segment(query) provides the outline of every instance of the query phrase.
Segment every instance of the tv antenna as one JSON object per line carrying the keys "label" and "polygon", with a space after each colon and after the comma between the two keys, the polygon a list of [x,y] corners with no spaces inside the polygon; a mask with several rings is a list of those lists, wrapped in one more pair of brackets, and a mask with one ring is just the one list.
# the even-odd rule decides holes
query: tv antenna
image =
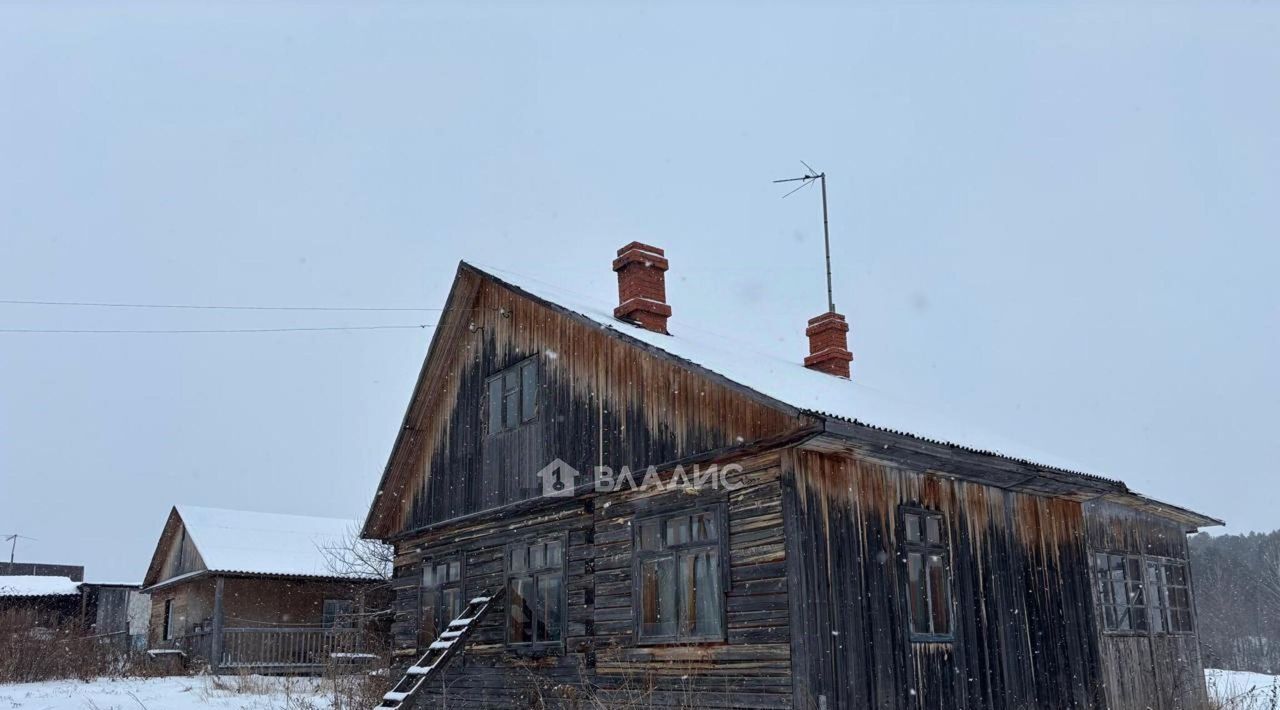
{"label": "tv antenna", "polygon": [[14,563],[16,550],[17,540],[22,539],[34,541],[37,539],[15,533],[6,535],[4,539],[7,542],[11,542],[11,553],[9,561],[11,565]]}
{"label": "tv antenna", "polygon": [[780,183],[801,182],[801,184],[784,195],[783,199],[816,182],[820,183],[821,187],[826,275],[826,281],[829,312],[835,313],[833,298],[828,215],[826,181],[825,172],[818,172],[802,160],[801,162],[808,171],[804,176],[777,180],[772,181],[776,184]]}

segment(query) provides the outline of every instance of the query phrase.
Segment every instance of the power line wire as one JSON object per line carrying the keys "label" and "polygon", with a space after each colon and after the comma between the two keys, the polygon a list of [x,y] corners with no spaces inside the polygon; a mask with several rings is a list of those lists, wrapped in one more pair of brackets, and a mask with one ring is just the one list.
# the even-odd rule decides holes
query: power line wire
{"label": "power line wire", "polygon": [[325,327],[259,328],[223,329],[12,329],[6,328],[0,329],[0,333],[45,334],[212,334],[245,333],[302,332],[337,331],[387,330],[396,329],[422,329],[435,327],[435,324],[412,324],[408,325],[345,326]]}
{"label": "power line wire", "polygon": [[444,308],[408,308],[362,307],[296,306],[215,305],[181,304],[150,304],[103,302],[0,299],[0,304],[15,305],[63,306],[84,307],[152,309],[218,310],[263,311],[336,311],[359,312],[407,312],[440,311]]}

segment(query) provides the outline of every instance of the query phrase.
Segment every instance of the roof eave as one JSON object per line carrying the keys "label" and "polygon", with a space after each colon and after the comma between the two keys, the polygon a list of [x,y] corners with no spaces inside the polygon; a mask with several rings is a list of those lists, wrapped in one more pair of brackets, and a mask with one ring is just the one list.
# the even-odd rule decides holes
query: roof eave
{"label": "roof eave", "polygon": [[[1059,485],[1073,486],[1079,500],[1106,499],[1146,511],[1185,524],[1187,532],[1194,532],[1201,528],[1226,525],[1224,521],[1134,492],[1121,481],[1083,472],[1049,466],[1032,461],[943,441],[934,440],[907,432],[897,431],[826,413],[812,411],[808,414],[822,418],[824,435],[852,443],[866,443],[870,431],[882,438],[890,437],[900,442],[914,442],[920,447],[928,447],[935,450],[951,452],[980,461],[999,462],[1005,466],[1015,466],[1024,470],[1028,477],[1022,484],[1004,485],[999,486],[1016,490],[1023,489],[1035,479],[1051,480]],[[1037,485],[1027,492],[1045,494]]]}

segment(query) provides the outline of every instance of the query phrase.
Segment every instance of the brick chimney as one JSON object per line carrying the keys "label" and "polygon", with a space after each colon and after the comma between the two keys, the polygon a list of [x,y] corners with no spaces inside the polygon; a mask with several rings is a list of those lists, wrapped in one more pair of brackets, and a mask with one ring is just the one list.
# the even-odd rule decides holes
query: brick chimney
{"label": "brick chimney", "polygon": [[845,378],[850,378],[851,374],[850,366],[853,356],[848,347],[847,335],[849,327],[843,315],[831,311],[809,320],[806,334],[809,339],[810,353],[804,360],[804,367]]}
{"label": "brick chimney", "polygon": [[667,320],[673,312],[666,301],[664,272],[670,267],[662,249],[637,242],[632,242],[619,249],[611,267],[618,273],[619,305],[614,311],[614,317],[634,323],[650,331],[667,334]]}

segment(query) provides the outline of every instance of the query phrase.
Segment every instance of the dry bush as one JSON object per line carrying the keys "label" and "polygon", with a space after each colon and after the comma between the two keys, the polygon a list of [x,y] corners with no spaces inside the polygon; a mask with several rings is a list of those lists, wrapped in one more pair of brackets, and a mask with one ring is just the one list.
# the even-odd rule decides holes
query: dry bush
{"label": "dry bush", "polygon": [[390,690],[392,684],[397,677],[391,670],[390,658],[389,654],[376,654],[366,663],[342,663],[332,659],[321,680],[320,690],[330,702],[333,710],[366,710],[380,703],[384,694]]}
{"label": "dry bush", "polygon": [[124,651],[100,638],[83,636],[77,625],[55,629],[9,628],[0,630],[0,683],[32,682],[62,679],[88,679],[104,676],[116,677],[145,673],[145,664],[137,655]]}
{"label": "dry bush", "polygon": [[1207,686],[1209,699],[1207,710],[1280,710],[1280,679],[1273,680],[1270,685],[1249,685],[1235,677],[1214,674],[1208,677]]}

